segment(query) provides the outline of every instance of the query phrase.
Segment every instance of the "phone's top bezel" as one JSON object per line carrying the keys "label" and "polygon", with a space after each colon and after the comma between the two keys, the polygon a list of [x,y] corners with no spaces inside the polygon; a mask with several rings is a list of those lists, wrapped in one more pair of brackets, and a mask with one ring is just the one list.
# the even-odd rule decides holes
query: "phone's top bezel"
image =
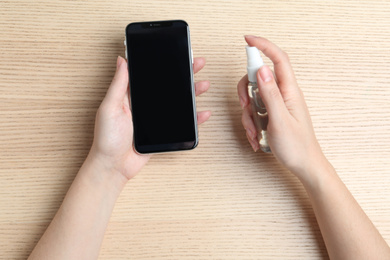
{"label": "phone's top bezel", "polygon": [[126,28],[125,33],[126,31],[126,36],[127,38],[128,31],[132,31],[148,29],[154,29],[166,27],[179,27],[184,26],[188,29],[189,27],[187,22],[183,20],[168,20],[166,21],[156,21],[138,22],[134,22],[127,25]]}

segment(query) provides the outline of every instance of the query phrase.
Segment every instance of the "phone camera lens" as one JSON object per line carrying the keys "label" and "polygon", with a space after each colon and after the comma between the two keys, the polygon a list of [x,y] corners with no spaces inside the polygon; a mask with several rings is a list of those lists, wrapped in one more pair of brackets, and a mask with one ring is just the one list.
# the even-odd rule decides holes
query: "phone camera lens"
{"label": "phone camera lens", "polygon": [[150,26],[153,26],[153,24],[150,24]]}

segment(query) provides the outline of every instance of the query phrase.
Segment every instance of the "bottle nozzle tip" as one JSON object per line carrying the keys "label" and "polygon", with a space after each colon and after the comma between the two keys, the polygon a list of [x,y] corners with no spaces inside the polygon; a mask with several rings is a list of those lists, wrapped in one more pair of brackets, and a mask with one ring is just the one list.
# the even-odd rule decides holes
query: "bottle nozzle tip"
{"label": "bottle nozzle tip", "polygon": [[246,46],[247,57],[248,67],[256,67],[260,68],[264,64],[262,58],[261,58],[259,50],[255,47]]}

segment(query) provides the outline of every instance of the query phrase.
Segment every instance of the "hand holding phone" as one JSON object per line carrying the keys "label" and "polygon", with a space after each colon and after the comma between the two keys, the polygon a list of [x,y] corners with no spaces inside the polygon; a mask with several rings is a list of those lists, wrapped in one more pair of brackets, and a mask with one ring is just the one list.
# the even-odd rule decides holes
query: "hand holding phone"
{"label": "hand holding phone", "polygon": [[[133,125],[132,114],[130,110],[128,95],[128,73],[126,61],[122,58],[118,57],[116,73],[106,95],[99,108],[96,116],[94,137],[93,144],[88,157],[91,158],[97,158],[100,163],[104,164],[106,168],[111,169],[118,174],[119,180],[123,180],[123,175],[127,181],[135,176],[146,163],[151,155],[142,155],[135,152],[133,145]],[[200,81],[195,84],[195,92],[197,96],[207,91],[209,85],[209,81]],[[206,61],[202,58],[194,58],[193,72],[196,73],[202,69]],[[210,116],[210,111],[204,111],[197,114],[198,124],[207,121]],[[175,113],[164,116],[175,118]]]}
{"label": "hand holding phone", "polygon": [[153,22],[130,23],[126,28],[126,50],[128,58],[128,64],[130,83],[130,99],[134,128],[134,148],[139,153],[152,153],[193,149],[198,145],[197,116],[195,102],[195,91],[193,75],[192,56],[189,28],[185,21],[158,21]]}

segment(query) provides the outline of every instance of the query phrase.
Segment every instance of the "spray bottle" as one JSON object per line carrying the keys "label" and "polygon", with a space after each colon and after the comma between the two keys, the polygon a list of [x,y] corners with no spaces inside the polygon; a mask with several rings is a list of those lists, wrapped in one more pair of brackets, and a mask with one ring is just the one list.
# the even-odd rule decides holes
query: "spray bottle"
{"label": "spray bottle", "polygon": [[257,139],[259,143],[261,151],[268,153],[271,153],[271,150],[268,144],[267,137],[268,114],[265,106],[259,95],[259,90],[257,84],[257,78],[256,76],[257,72],[264,64],[259,51],[256,47],[252,47],[246,46],[247,58],[247,68],[249,84],[248,85],[248,92],[250,100],[253,120],[255,124],[257,132]]}

